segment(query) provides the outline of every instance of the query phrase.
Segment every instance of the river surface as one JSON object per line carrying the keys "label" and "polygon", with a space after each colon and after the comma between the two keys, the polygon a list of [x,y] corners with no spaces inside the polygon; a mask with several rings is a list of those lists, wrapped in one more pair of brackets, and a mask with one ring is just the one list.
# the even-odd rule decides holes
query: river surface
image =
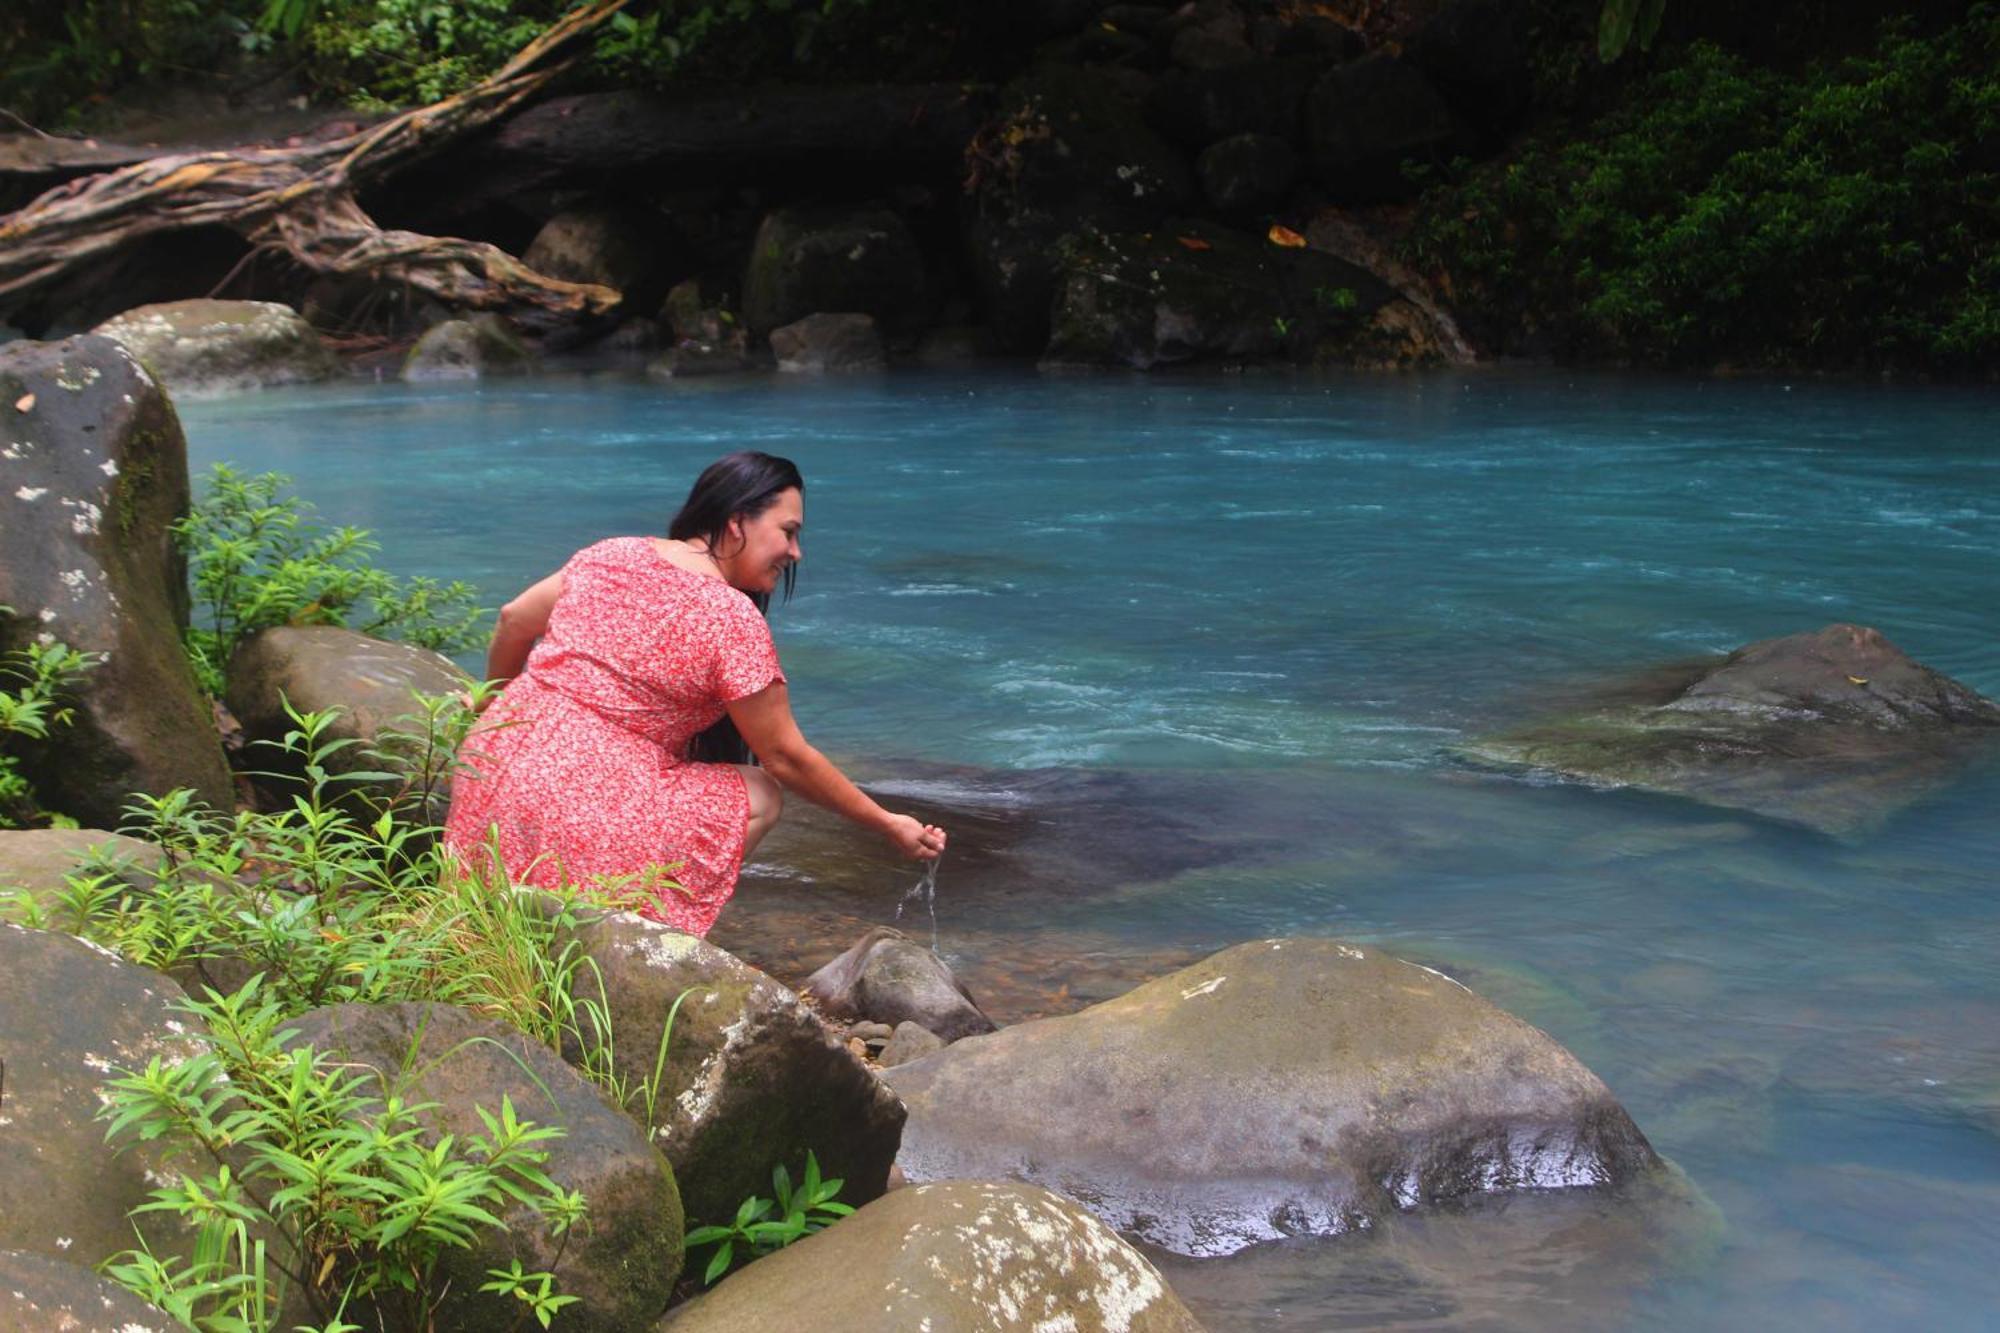
{"label": "river surface", "polygon": [[[2000,395],[1991,391],[1495,372],[1404,377],[1155,379],[905,375],[852,381],[658,385],[616,376],[541,379],[474,388],[318,387],[185,406],[192,461],[287,471],[328,519],[375,529],[387,568],[476,582],[494,605],[597,537],[661,530],[699,467],[730,448],[763,448],[798,460],[809,484],[799,596],[772,617],[802,726],[822,748],[954,828],[935,906],[939,945],[1002,1020],[1065,1011],[1247,937],[1320,932],[1373,942],[1446,970],[1561,1040],[1603,1077],[1686,1180],[1675,1203],[1553,1194],[1403,1220],[1372,1235],[1261,1247],[1227,1260],[1162,1262],[1211,1329],[1989,1329],[2000,1304],[2000,772],[1989,764],[1853,843],[1678,800],[1481,775],[1453,762],[1449,748],[1621,674],[1835,621],[1870,623],[1918,659],[2000,698]],[[913,874],[864,845],[789,818],[717,928],[716,939],[792,979],[892,911]]]}

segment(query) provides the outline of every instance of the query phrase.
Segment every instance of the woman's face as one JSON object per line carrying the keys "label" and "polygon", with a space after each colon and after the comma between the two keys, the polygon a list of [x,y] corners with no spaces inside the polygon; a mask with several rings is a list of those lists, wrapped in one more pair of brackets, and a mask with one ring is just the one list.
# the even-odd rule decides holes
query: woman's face
{"label": "woman's face", "polygon": [[770,505],[754,516],[733,518],[730,522],[730,537],[718,562],[728,583],[746,593],[772,593],[782,581],[784,570],[802,558],[799,536],[803,523],[802,494],[796,487],[780,492]]}

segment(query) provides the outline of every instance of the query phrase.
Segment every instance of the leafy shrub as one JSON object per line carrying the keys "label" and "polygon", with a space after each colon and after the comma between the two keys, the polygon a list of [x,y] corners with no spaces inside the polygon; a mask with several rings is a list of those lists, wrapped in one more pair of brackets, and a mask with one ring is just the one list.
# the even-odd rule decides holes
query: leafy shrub
{"label": "leafy shrub", "polygon": [[[60,643],[31,642],[21,650],[0,656],[0,828],[16,827],[36,817],[39,809],[29,784],[19,770],[17,758],[5,750],[9,736],[35,741],[46,740],[52,729],[68,724],[73,712],[60,701],[64,690],[94,663],[91,658]],[[12,614],[10,609],[0,605],[0,619]]]}
{"label": "leafy shrub", "polygon": [[840,1178],[822,1180],[816,1156],[808,1150],[803,1178],[795,1190],[786,1167],[781,1162],[772,1171],[775,1200],[753,1195],[743,1201],[729,1226],[705,1225],[686,1234],[688,1248],[711,1243],[716,1247],[705,1270],[704,1282],[711,1285],[734,1265],[739,1245],[745,1253],[745,1261],[776,1251],[853,1213],[854,1207],[835,1201],[845,1182]]}
{"label": "leafy shrub", "polygon": [[204,477],[202,498],[173,531],[188,560],[196,616],[185,639],[188,654],[203,689],[220,696],[230,655],[253,633],[272,626],[311,624],[344,625],[364,633],[396,638],[447,653],[463,651],[477,645],[482,616],[471,585],[417,577],[403,580],[373,566],[368,558],[379,548],[366,530],[348,526],[328,530],[312,517],[313,505],[283,493],[291,480],[279,472],[247,476],[219,463]]}
{"label": "leafy shrub", "polygon": [[61,125],[76,121],[89,104],[133,82],[160,77],[209,78],[220,61],[249,35],[259,0],[68,0],[61,4],[18,3],[0,6],[0,104],[33,122]]}
{"label": "leafy shrub", "polygon": [[1427,191],[1406,244],[1406,257],[1444,275],[1453,298],[1476,332],[1500,350],[1543,345],[1561,355],[1699,365],[1727,359],[1754,365],[1911,366],[1975,371],[2000,351],[2000,239],[1991,220],[2000,203],[2000,162],[1992,155],[2000,115],[2000,6],[1975,5],[1963,21],[1927,38],[1892,20],[1872,54],[1812,64],[1797,74],[1757,68],[1713,45],[1696,43],[1588,128],[1545,129],[1507,160],[1467,169]]}

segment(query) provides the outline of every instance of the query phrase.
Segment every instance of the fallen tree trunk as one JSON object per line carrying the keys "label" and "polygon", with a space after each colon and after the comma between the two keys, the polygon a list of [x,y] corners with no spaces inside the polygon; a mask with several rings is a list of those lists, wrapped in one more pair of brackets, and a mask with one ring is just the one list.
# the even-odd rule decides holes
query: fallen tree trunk
{"label": "fallen tree trunk", "polygon": [[620,296],[608,287],[549,280],[488,243],[383,229],[355,201],[356,190],[496,121],[541,91],[573,64],[586,39],[627,0],[597,0],[563,18],[476,87],[342,138],[293,147],[169,154],[61,185],[0,220],[0,299],[19,296],[147,236],[205,226],[224,225],[258,247],[282,252],[314,272],[403,282],[457,307],[505,310],[532,323],[607,311]]}

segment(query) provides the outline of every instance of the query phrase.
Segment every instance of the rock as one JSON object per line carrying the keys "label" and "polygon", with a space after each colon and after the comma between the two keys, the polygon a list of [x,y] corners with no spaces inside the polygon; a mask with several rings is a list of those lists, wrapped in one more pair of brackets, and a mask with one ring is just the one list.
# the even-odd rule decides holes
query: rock
{"label": "rock", "polygon": [[0,1246],[91,1266],[135,1245],[134,1224],[156,1254],[186,1253],[187,1233],[165,1213],[127,1217],[162,1180],[165,1155],[159,1143],[105,1143],[105,1125],[96,1119],[100,1087],[119,1069],[143,1069],[154,1056],[170,1063],[194,1057],[203,1047],[174,1006],[187,998],[173,982],[72,936],[0,924],[0,1060],[4,1060],[4,1082],[0,1088]]}
{"label": "rock", "polygon": [[173,394],[203,397],[264,387],[326,380],[339,375],[339,365],[310,326],[289,306],[267,302],[196,299],[142,306],[122,313],[97,326],[93,332],[122,341]]}
{"label": "rock", "polygon": [[936,954],[891,927],[879,926],[866,933],[855,945],[807,978],[801,989],[816,1000],[824,1012],[838,1017],[866,1019],[893,1025],[912,1020],[947,1041],[994,1031],[995,1026]]}
{"label": "rock", "polygon": [[1363,270],[1312,249],[1283,249],[1258,238],[1201,223],[1174,226],[1157,234],[1073,235],[1059,252],[1060,275],[1045,358],[1050,363],[1124,366],[1136,369],[1199,361],[1335,360],[1366,332],[1370,316],[1390,297],[1387,287]]}
{"label": "rock", "polygon": [[1003,91],[994,117],[966,149],[976,207],[1002,219],[1040,212],[1063,223],[1063,231],[1086,217],[1110,226],[1138,224],[1179,212],[1193,200],[1193,183],[1185,158],[1146,123],[1139,101],[1119,94],[1117,86],[1091,70],[1053,67],[1023,77]]}
{"label": "rock", "polygon": [[65,926],[58,900],[68,876],[104,867],[134,885],[142,887],[154,883],[153,872],[164,860],[159,847],[144,841],[97,829],[0,830],[0,896],[10,889],[25,890],[42,912],[52,914],[49,925],[58,928]]}
{"label": "rock", "polygon": [[[262,743],[279,741],[295,727],[283,708],[286,701],[303,713],[338,707],[343,713],[324,733],[327,741],[359,740],[326,758],[328,772],[395,771],[407,774],[407,781],[339,785],[339,793],[357,788],[376,801],[385,801],[421,784],[435,788],[433,820],[441,824],[446,785],[442,769],[422,775],[417,747],[385,732],[423,732],[422,708],[415,695],[456,697],[472,685],[469,677],[441,654],[412,645],[381,640],[336,626],[285,626],[263,630],[242,644],[228,663],[226,703],[243,728],[248,766],[265,801],[286,806],[302,788],[303,767],[299,760]],[[371,752],[379,745],[387,755]]]}
{"label": "rock", "polygon": [[1172,141],[1195,153],[1221,140],[1252,133],[1290,141],[1299,135],[1302,104],[1323,68],[1319,61],[1295,59],[1244,64],[1229,68],[1173,72],[1158,79],[1145,103],[1147,121]]}
{"label": "rock", "polygon": [[1245,219],[1264,216],[1282,205],[1299,179],[1300,158],[1289,142],[1276,137],[1258,134],[1241,134],[1210,145],[1196,160],[1196,171],[1205,197],[1220,216]]}
{"label": "rock", "polygon": [[1326,72],[1307,96],[1304,114],[1308,157],[1315,176],[1337,202],[1367,203],[1407,198],[1416,188],[1403,172],[1406,161],[1432,161],[1447,155],[1461,133],[1448,105],[1419,70],[1387,54],[1376,53]]}
{"label": "rock", "polygon": [[684,342],[668,350],[649,364],[646,371],[649,377],[661,379],[693,378],[744,373],[769,367],[753,360],[742,348],[739,340],[733,342],[711,343],[699,341]]}
{"label": "rock", "polygon": [[168,1333],[181,1327],[179,1322],[115,1282],[77,1264],[17,1251],[0,1250],[0,1325],[16,1333]]}
{"label": "rock", "polygon": [[666,253],[676,246],[670,224],[663,218],[629,209],[598,206],[561,211],[544,224],[521,257],[524,265],[546,276],[570,282],[596,284],[619,291],[622,310],[654,310],[666,288],[664,280]]}
{"label": "rock", "polygon": [[781,373],[843,373],[881,370],[885,364],[885,353],[873,318],[857,313],[817,313],[777,329],[770,334],[770,344]]}
{"label": "rock", "polygon": [[893,1028],[888,1024],[864,1020],[849,1024],[848,1035],[850,1039],[860,1039],[866,1043],[878,1045],[886,1041],[893,1033]]}
{"label": "rock", "polygon": [[1066,233],[1067,225],[1043,213],[1003,216],[996,213],[972,218],[966,226],[966,243],[982,309],[989,323],[995,350],[1007,355],[1036,355],[1047,345],[1051,307],[1056,285],[1056,245]]}
{"label": "rock", "polygon": [[891,337],[912,335],[925,324],[928,311],[927,280],[922,255],[906,224],[896,214],[880,208],[855,210],[785,209],[768,215],[758,229],[745,275],[743,317],[753,339],[822,311],[867,313]]}
{"label": "rock", "polygon": [[1446,0],[1404,47],[1405,58],[1423,73],[1469,124],[1479,128],[1487,143],[1497,143],[1527,108],[1533,89],[1527,12],[1506,0]]}
{"label": "rock", "polygon": [[470,319],[449,319],[433,326],[415,342],[404,361],[400,376],[405,380],[422,382],[476,379],[524,371],[530,367],[531,354],[527,346],[496,318],[481,316]]}
{"label": "rock", "polygon": [[566,1327],[591,1333],[646,1329],[668,1300],[681,1267],[683,1218],[673,1175],[643,1129],[551,1051],[509,1028],[466,1010],[440,1004],[402,1003],[381,1005],[343,1004],[315,1010],[285,1024],[297,1033],[292,1043],[326,1051],[376,1074],[382,1093],[394,1092],[409,1101],[438,1103],[426,1116],[437,1131],[463,1137],[485,1131],[476,1107],[497,1115],[505,1095],[521,1118],[565,1130],[565,1135],[544,1145],[549,1155],[543,1168],[556,1184],[586,1196],[588,1220],[565,1237],[552,1237],[524,1205],[500,1214],[508,1229],[485,1231],[477,1250],[445,1249],[442,1265],[451,1287],[438,1319],[442,1328],[505,1329],[522,1310],[515,1298],[477,1291],[488,1270],[518,1259],[525,1270],[553,1272],[557,1291],[582,1298],[561,1315]]}
{"label": "rock", "polygon": [[1016,1025],[884,1072],[910,1110],[899,1164],[911,1181],[1008,1176],[1060,1187],[1118,1228],[1180,1254],[1225,1254],[1264,1240],[1369,1227],[1400,1209],[1446,1203],[1494,1191],[1622,1183],[1658,1167],[1658,1156],[1600,1080],[1547,1035],[1487,1003],[1443,975],[1376,951],[1331,940],[1296,939],[1249,942],[1073,1015]]}
{"label": "rock", "polygon": [[905,1021],[897,1025],[890,1040],[880,1053],[879,1062],[882,1067],[887,1068],[917,1060],[943,1049],[947,1044],[944,1039],[913,1022]]}
{"label": "rock", "polygon": [[743,1268],[666,1321],[661,1333],[722,1333],[752,1327],[850,1333],[928,1328],[1006,1333],[1061,1329],[1073,1333],[1198,1333],[1201,1327],[1144,1256],[1083,1208],[1043,1189],[1015,1184],[965,1180],[899,1189],[829,1228]]}
{"label": "rock", "polygon": [[1840,837],[1859,836],[1951,781],[1975,752],[2000,738],[2000,705],[1914,661],[1873,628],[1839,623],[1820,630],[1752,643],[1721,660],[1668,668],[1563,715],[1474,742],[1459,753],[1476,762],[1534,769],[1604,786],[1627,786],[1752,812]]}
{"label": "rock", "polygon": [[1181,67],[1198,70],[1224,68],[1246,64],[1255,58],[1244,16],[1232,5],[1199,0],[1156,29],[1157,34],[1168,39],[1169,59]]}
{"label": "rock", "polygon": [[988,331],[978,326],[948,325],[928,331],[918,348],[915,356],[919,364],[929,367],[962,367],[972,365],[987,359],[991,340]]}
{"label": "rock", "polygon": [[[603,997],[611,1019],[616,1072],[636,1089],[653,1077],[663,1028],[678,997],[687,996],[673,1021],[662,1095],[648,1115],[654,1142],[673,1166],[690,1223],[725,1222],[753,1192],[768,1195],[772,1168],[782,1163],[796,1175],[811,1149],[827,1176],[846,1180],[842,1201],[858,1205],[883,1193],[905,1116],[901,1103],[791,991],[717,947],[629,912],[586,913],[574,937],[603,980]],[[585,1052],[573,1043],[563,1053],[574,1064]]]}
{"label": "rock", "polygon": [[10,742],[43,803],[88,824],[115,827],[131,794],[186,787],[217,808],[229,808],[233,793],[210,707],[200,694],[181,645],[189,609],[185,564],[169,528],[188,511],[189,487],[184,436],[171,402],[126,346],[105,337],[83,336],[56,343],[17,342],[0,349],[0,607],[0,656],[38,640],[60,641],[99,660],[72,688],[75,720],[39,745]]}

